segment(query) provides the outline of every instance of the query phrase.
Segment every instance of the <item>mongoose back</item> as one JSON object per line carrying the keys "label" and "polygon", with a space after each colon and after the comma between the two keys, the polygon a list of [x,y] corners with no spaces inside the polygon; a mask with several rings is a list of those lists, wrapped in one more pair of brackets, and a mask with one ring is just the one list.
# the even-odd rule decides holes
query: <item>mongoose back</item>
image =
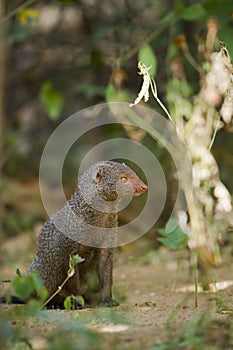
{"label": "mongoose back", "polygon": [[118,225],[117,211],[112,211],[111,205],[120,199],[132,195],[136,196],[141,194],[146,191],[148,187],[141,181],[134,171],[124,164],[111,161],[102,161],[94,164],[83,174],[74,193],[62,209],[53,215],[44,225],[40,233],[36,255],[31,265],[26,272],[37,271],[48,292],[49,297],[54,293],[66,278],[69,267],[69,260],[70,256],[78,253],[81,257],[85,259],[82,263],[76,265],[74,276],[70,278],[60,292],[51,301],[48,306],[51,307],[62,307],[66,297],[70,295],[83,295],[86,302],[89,306],[101,304],[109,306],[114,306],[119,304],[112,299],[112,272],[113,248],[109,247],[102,248],[81,244],[79,240],[74,240],[72,235],[69,234],[69,224],[60,230],[55,222],[63,222],[65,214],[65,220],[68,224],[73,221],[73,215],[77,216],[78,220],[73,226],[72,230],[77,230],[77,237],[85,225],[89,228],[85,234],[93,236],[93,243],[95,238],[95,231],[99,228],[108,228],[116,230]]}

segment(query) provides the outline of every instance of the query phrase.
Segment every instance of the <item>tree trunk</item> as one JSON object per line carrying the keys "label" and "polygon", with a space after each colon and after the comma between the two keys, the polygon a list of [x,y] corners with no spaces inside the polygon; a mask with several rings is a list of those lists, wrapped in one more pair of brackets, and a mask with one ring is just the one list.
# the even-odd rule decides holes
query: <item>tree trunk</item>
{"label": "tree trunk", "polygon": [[5,0],[0,0],[0,243],[3,235],[2,227],[3,213],[4,208],[3,203],[2,197],[3,185],[2,170],[4,154],[3,148],[4,148],[4,102],[5,80],[5,75],[6,53],[6,38],[5,33],[6,23],[3,21],[5,13]]}

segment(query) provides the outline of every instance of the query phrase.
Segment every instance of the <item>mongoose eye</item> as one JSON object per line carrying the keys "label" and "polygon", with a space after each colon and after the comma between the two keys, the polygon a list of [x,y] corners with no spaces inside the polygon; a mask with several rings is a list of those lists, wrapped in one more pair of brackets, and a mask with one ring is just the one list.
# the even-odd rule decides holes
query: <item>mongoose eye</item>
{"label": "mongoose eye", "polygon": [[122,177],[121,180],[122,183],[125,183],[129,180],[125,177]]}

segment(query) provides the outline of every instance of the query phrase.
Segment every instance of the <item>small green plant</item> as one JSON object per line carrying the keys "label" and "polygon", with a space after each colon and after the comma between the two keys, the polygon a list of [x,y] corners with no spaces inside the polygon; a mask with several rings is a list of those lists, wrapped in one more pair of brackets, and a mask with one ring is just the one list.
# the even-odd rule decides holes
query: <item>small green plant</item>
{"label": "small green plant", "polygon": [[114,287],[114,295],[117,301],[118,300],[120,302],[125,302],[127,299],[127,289],[124,283],[122,284],[118,284],[115,286]]}
{"label": "small green plant", "polygon": [[38,300],[39,300],[43,302],[46,298],[48,293],[39,276],[37,272],[33,271],[30,273],[26,275],[22,276],[19,270],[20,269],[17,269],[15,278],[13,279],[12,284],[14,291],[16,295],[20,300],[25,301],[29,298],[32,293],[36,293]]}
{"label": "small green plant", "polygon": [[71,311],[71,310],[75,309],[75,305],[77,302],[77,304],[81,306],[79,307],[84,307],[85,303],[85,301],[83,297],[81,296],[77,296],[71,295],[67,297],[64,302],[64,306],[67,311]]}
{"label": "small green plant", "polygon": [[217,295],[214,296],[210,299],[214,301],[215,301],[216,305],[216,310],[217,312],[221,312],[223,304],[223,300]]}
{"label": "small green plant", "polygon": [[176,220],[172,219],[170,219],[167,223],[165,227],[166,228],[159,229],[158,232],[164,237],[159,237],[158,240],[159,241],[167,247],[169,248],[178,250],[187,247],[188,239],[188,237],[186,233],[182,231],[182,230]]}
{"label": "small green plant", "polygon": [[[166,228],[159,229],[158,232],[163,236],[156,239],[162,243],[162,244],[168,248],[176,250],[180,250],[186,248],[188,244],[188,237],[186,233],[181,229],[178,223],[175,219],[169,219],[165,227]],[[178,272],[180,268],[180,260],[181,259],[177,258],[177,265],[176,269],[172,283],[172,287],[170,288],[174,289],[176,285],[177,278]]]}
{"label": "small green plant", "polygon": [[42,86],[40,92],[40,97],[43,104],[51,120],[57,120],[60,115],[61,112],[64,105],[64,99],[60,92],[54,89],[53,85],[52,85],[51,81],[45,81]]}
{"label": "small green plant", "polygon": [[212,297],[211,296],[211,300],[213,300],[215,302],[216,306],[216,312],[221,313],[223,311],[224,307],[224,302],[220,295],[219,291],[218,290],[217,283],[216,279],[214,282],[215,291]]}
{"label": "small green plant", "polygon": [[[83,262],[86,259],[81,258],[77,253],[76,255],[72,255],[70,256],[69,265],[69,269],[67,273],[67,277],[65,279],[52,296],[49,297],[43,305],[42,307],[44,307],[60,292],[66,283],[75,273],[75,266],[79,263]],[[69,310],[69,306],[72,304],[72,300],[71,298],[69,299],[68,297],[68,302],[67,300],[66,304]],[[76,296],[79,298],[82,298],[78,296]],[[75,296],[74,298],[76,298]],[[84,303],[83,304],[84,306]]]}
{"label": "small green plant", "polygon": [[[149,350],[176,350],[180,349],[199,350],[205,349],[212,350],[216,350],[220,348],[218,346],[215,341],[221,337],[219,326],[226,328],[227,337],[225,333],[224,348],[230,348],[230,341],[229,337],[230,331],[228,326],[220,321],[213,320],[211,313],[204,313],[202,314],[198,314],[192,317],[189,322],[180,335],[171,336],[172,330],[168,326],[168,340],[161,344],[156,345]],[[211,328],[216,329],[216,330],[212,335]]]}

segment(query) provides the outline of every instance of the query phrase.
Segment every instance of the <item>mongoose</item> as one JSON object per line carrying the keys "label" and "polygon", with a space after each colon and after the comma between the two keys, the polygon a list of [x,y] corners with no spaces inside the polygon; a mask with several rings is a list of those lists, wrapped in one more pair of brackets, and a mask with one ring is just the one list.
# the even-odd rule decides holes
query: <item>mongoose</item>
{"label": "mongoose", "polygon": [[[141,195],[149,188],[139,178],[132,169],[125,165],[111,161],[100,161],[91,166],[82,176],[74,193],[62,209],[53,215],[44,225],[40,233],[37,251],[36,255],[26,274],[32,271],[37,271],[50,296],[54,293],[66,278],[69,267],[69,261],[70,255],[79,254],[85,261],[76,265],[75,274],[67,282],[60,292],[49,303],[48,307],[62,307],[66,297],[70,295],[82,295],[89,306],[101,304],[108,306],[115,306],[119,304],[112,299],[112,271],[113,249],[111,243],[115,236],[118,223],[117,212],[112,204],[125,197]],[[96,235],[101,228],[108,229],[104,235]],[[85,245],[85,237],[92,237],[87,242],[91,242],[91,246]]]}

